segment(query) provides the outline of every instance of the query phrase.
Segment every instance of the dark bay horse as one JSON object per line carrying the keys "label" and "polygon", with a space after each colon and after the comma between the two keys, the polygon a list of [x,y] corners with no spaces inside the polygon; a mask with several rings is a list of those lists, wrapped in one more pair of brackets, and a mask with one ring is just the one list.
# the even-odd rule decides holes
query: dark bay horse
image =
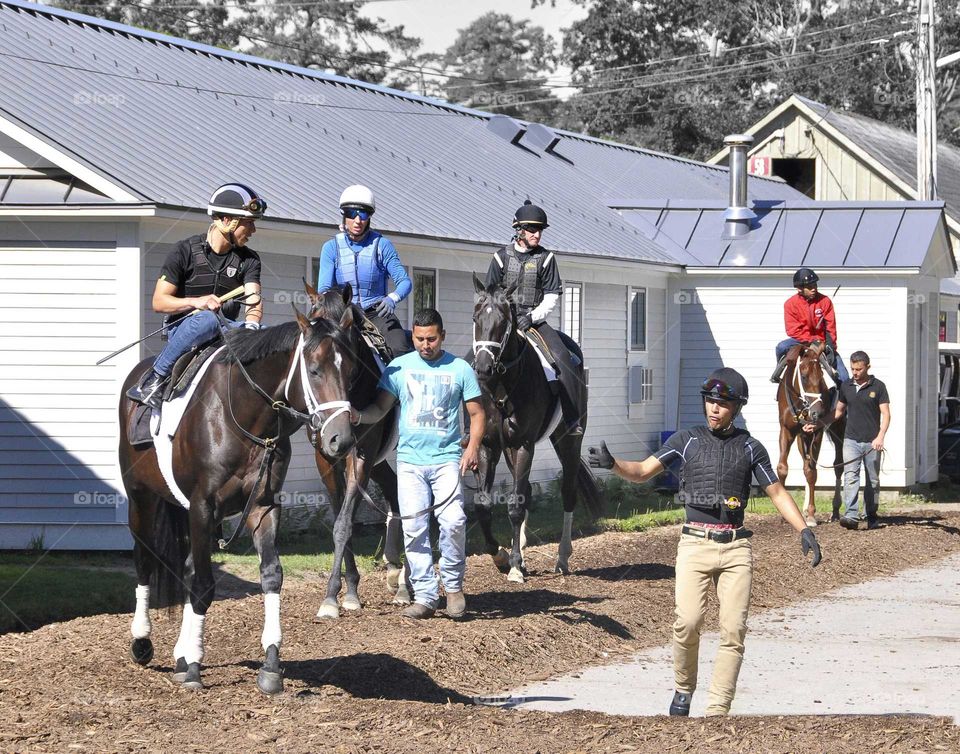
{"label": "dark bay horse", "polygon": [[[780,422],[780,454],[777,471],[780,482],[785,484],[788,471],[787,461],[790,448],[795,440],[804,464],[806,484],[804,513],[808,526],[816,526],[815,489],[818,474],[817,465],[820,449],[826,431],[834,446],[834,463],[835,483],[833,505],[833,518],[838,517],[842,496],[842,482],[843,462],[842,442],[846,421],[845,417],[832,423],[834,407],[831,403],[831,393],[825,378],[830,370],[822,341],[815,341],[808,345],[795,345],[788,353],[788,361],[778,392],[778,406]],[[813,432],[804,432],[802,428],[807,423],[819,425]]]}
{"label": "dark bay horse", "polygon": [[[387,568],[388,587],[395,592],[394,602],[406,604],[412,601],[406,578],[401,578],[402,569],[400,557],[403,546],[397,494],[397,477],[385,458],[396,446],[395,422],[397,407],[393,408],[379,423],[353,427],[356,442],[355,451],[333,460],[318,448],[316,454],[317,466],[331,496],[332,508],[335,515],[334,536],[334,556],[326,594],[317,614],[317,618],[339,618],[339,607],[347,610],[361,609],[358,588],[360,578],[351,544],[353,519],[359,497],[364,496],[367,483],[371,478],[378,484],[390,508],[388,512],[384,552]],[[358,349],[353,355],[356,368],[348,390],[348,398],[353,406],[362,410],[374,401],[381,372],[372,350],[360,336],[359,330],[362,314],[350,303],[350,290],[331,289],[321,294],[306,283],[306,290],[312,306],[312,315],[338,319],[352,309]],[[346,592],[338,607],[337,598],[342,586],[341,569],[345,572]]]}
{"label": "dark bay horse", "polygon": [[[475,290],[473,364],[481,386],[487,421],[478,470],[481,486],[476,499],[476,510],[490,556],[502,571],[509,564],[509,580],[520,583],[524,580],[523,548],[525,544],[524,527],[531,495],[529,477],[536,443],[551,428],[558,404],[534,348],[516,330],[517,311],[510,299],[512,289],[503,290],[495,285],[487,287],[474,275]],[[582,435],[570,435],[561,421],[549,436],[562,466],[561,489],[564,513],[564,523],[555,572],[569,573],[569,559],[572,554],[572,518],[579,490],[592,515],[600,516],[604,504],[595,479],[581,456]],[[513,526],[512,549],[508,561],[492,533],[491,524],[493,500],[492,492],[496,470],[501,454],[505,456],[513,477],[513,488],[506,501],[509,518]],[[578,397],[582,415],[581,426],[587,428],[587,395],[581,372],[582,393]]]}
{"label": "dark bay horse", "polygon": [[119,462],[129,504],[129,524],[134,540],[134,561],[137,573],[137,606],[132,625],[132,656],[137,663],[147,665],[154,656],[148,607],[183,607],[180,636],[174,649],[174,680],[189,688],[202,688],[201,669],[205,616],[214,598],[215,586],[211,563],[211,544],[222,518],[241,512],[259,557],[265,613],[261,642],[266,656],[256,683],[264,693],[278,693],[283,687],[279,661],[282,570],[276,545],[280,510],[276,502],[291,456],[290,436],[307,422],[315,429],[318,446],[332,459],[350,451],[354,442],[346,393],[357,348],[350,309],[338,320],[309,321],[298,312],[295,321],[257,331],[239,329],[227,333],[227,349],[216,356],[193,395],[172,441],[172,464],[175,482],[191,504],[187,510],[175,499],[162,476],[154,446],[134,447],[127,441],[127,424],[137,405],[124,395],[153,361],[144,360],[127,377],[121,393]]}

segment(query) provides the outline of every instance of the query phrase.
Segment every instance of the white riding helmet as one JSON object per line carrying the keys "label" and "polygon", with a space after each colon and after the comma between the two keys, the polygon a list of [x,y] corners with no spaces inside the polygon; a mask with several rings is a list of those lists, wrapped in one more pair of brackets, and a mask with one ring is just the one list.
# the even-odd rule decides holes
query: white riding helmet
{"label": "white riding helmet", "polygon": [[373,192],[367,187],[363,185],[351,185],[342,192],[339,203],[339,208],[350,207],[354,207],[364,209],[368,209],[371,213],[375,211],[376,205]]}

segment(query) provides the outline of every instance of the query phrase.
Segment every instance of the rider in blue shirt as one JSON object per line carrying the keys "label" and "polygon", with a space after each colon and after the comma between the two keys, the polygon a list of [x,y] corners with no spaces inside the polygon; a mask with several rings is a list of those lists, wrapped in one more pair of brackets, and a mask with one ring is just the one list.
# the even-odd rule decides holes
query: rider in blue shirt
{"label": "rider in blue shirt", "polygon": [[[412,284],[391,241],[370,228],[371,218],[376,208],[374,195],[367,186],[353,185],[345,189],[340,198],[340,211],[343,219],[340,232],[324,244],[321,251],[317,290],[322,293],[334,286],[342,287],[349,282],[353,288],[353,302],[362,308],[384,338],[395,357],[411,351],[406,334],[395,314],[396,305],[410,293]],[[387,277],[393,280],[395,291],[387,293]]]}

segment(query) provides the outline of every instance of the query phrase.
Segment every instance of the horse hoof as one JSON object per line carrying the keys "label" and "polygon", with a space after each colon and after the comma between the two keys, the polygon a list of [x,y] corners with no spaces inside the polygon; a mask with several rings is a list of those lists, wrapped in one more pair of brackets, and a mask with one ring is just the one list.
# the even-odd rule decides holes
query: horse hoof
{"label": "horse hoof", "polygon": [[386,581],[388,590],[391,593],[395,593],[399,586],[402,569],[392,564],[388,564],[387,567]]}
{"label": "horse hoof", "polygon": [[339,608],[335,602],[324,601],[321,605],[316,615],[316,619],[338,619],[340,616]]}
{"label": "horse hoof", "polygon": [[814,516],[808,515],[805,520],[806,525],[809,527],[815,527],[818,525],[817,521]]}
{"label": "horse hoof", "polygon": [[522,571],[518,568],[514,567],[510,569],[507,580],[514,583],[518,583],[522,584],[525,580]]}
{"label": "horse hoof", "polygon": [[283,692],[283,680],[282,673],[270,671],[262,668],[258,673],[257,684],[259,690],[266,695],[274,695]]}
{"label": "horse hoof", "polygon": [[505,573],[509,572],[509,554],[505,548],[500,548],[496,555],[491,556],[495,565],[500,572]]}
{"label": "horse hoof", "polygon": [[186,681],[188,670],[188,666],[184,658],[181,657],[176,659],[174,671],[172,674],[172,680],[177,683],[182,684]]}
{"label": "horse hoof", "polygon": [[358,598],[349,595],[344,597],[341,604],[342,609],[349,611],[355,611],[360,610],[362,606]]}
{"label": "horse hoof", "polygon": [[132,641],[130,653],[133,661],[141,666],[145,666],[150,663],[154,656],[154,648],[152,642],[149,638],[139,638]]}
{"label": "horse hoof", "polygon": [[190,690],[202,690],[204,687],[201,679],[199,663],[188,663],[186,677],[182,684],[183,687]]}
{"label": "horse hoof", "polygon": [[405,585],[399,586],[393,599],[391,604],[400,605],[407,605],[412,604],[412,597],[409,588]]}
{"label": "horse hoof", "polygon": [[558,561],[554,571],[556,574],[560,574],[566,577],[570,572],[568,563],[562,563]]}

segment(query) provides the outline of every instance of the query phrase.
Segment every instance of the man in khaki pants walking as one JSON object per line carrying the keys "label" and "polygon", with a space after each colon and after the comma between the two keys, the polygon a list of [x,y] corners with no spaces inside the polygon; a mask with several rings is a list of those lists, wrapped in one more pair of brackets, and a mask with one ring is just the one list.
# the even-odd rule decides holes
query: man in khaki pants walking
{"label": "man in khaki pants walking", "polygon": [[801,533],[801,549],[804,556],[813,550],[812,566],[821,562],[820,548],[812,531],[806,527],[800,511],[771,468],[768,453],[746,430],[733,427],[733,422],[748,398],[748,383],[734,369],[720,368],[710,374],[701,387],[707,425],[674,433],[660,450],[641,462],[619,461],[610,454],[604,441],[599,448],[589,447],[589,462],[592,467],[612,469],[618,476],[631,481],[644,482],[661,472],[669,463],[679,459],[682,463],[679,499],[685,506],[686,524],[682,527],[676,562],[676,620],[673,627],[675,692],[670,708],[670,715],[689,716],[691,698],[697,686],[699,645],[710,583],[715,584],[719,606],[720,640],[706,715],[728,715],[735,693],[743,655],[752,578],[752,550],[749,538],[753,533],[743,527],[744,513],[754,475],[784,519]]}

